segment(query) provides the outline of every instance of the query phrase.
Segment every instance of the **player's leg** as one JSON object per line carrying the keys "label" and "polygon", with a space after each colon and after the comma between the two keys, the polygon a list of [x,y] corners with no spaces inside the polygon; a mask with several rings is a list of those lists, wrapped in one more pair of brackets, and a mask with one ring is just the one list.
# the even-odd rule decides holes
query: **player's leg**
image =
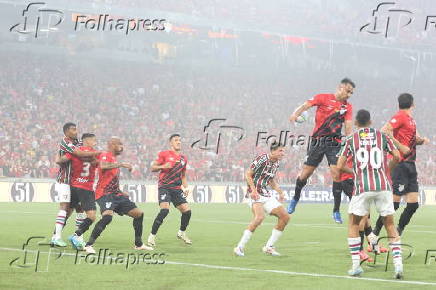
{"label": "player's leg", "polygon": [[187,201],[176,206],[179,211],[180,211],[181,215],[180,227],[178,232],[177,234],[177,238],[181,239],[183,241],[187,244],[192,244],[192,242],[188,237],[186,233],[186,229],[189,224],[189,223],[191,216],[191,211]]}
{"label": "player's leg", "polygon": [[325,149],[320,142],[316,139],[311,139],[306,158],[306,160],[301,171],[298,176],[296,182],[294,195],[288,206],[287,210],[289,214],[295,213],[295,209],[300,199],[302,190],[307,183],[308,178],[311,176],[324,157]]}
{"label": "player's leg", "polygon": [[253,233],[256,229],[263,221],[265,217],[263,203],[259,202],[255,202],[251,204],[251,206],[253,214],[253,218],[248,226],[244,231],[242,236],[236,248],[234,248],[234,253],[239,256],[244,256],[244,250],[245,246],[250,239]]}
{"label": "player's leg", "polygon": [[342,224],[343,223],[339,209],[340,211],[341,198],[343,189],[342,184],[340,178],[340,170],[336,167],[338,157],[337,156],[340,149],[340,143],[332,140],[332,142],[326,141],[326,157],[330,168],[330,172],[333,180],[332,189],[334,200],[334,205],[333,210],[332,217],[336,223]]}
{"label": "player's leg", "polygon": [[276,216],[278,219],[276,226],[272,230],[271,235],[266,244],[262,249],[264,253],[269,254],[275,256],[280,256],[280,254],[276,251],[274,246],[275,244],[281,236],[285,228],[289,221],[290,217],[283,206],[276,200],[269,199],[271,200],[267,201],[264,205],[265,210],[270,213],[270,215]]}
{"label": "player's leg", "polygon": [[95,195],[93,191],[90,191],[82,189],[78,193],[78,197],[82,208],[85,212],[85,217],[83,221],[79,226],[73,235],[69,237],[70,241],[76,249],[80,249],[84,248],[85,244],[83,242],[83,235],[89,228],[96,218],[96,212]]}
{"label": "player's leg", "polygon": [[95,253],[95,251],[93,248],[94,243],[101,234],[105,229],[107,225],[111,223],[113,216],[113,210],[106,210],[102,212],[102,218],[98,221],[93,230],[89,239],[84,248],[86,252],[91,253]]}
{"label": "player's leg", "polygon": [[65,225],[67,217],[67,214],[70,208],[70,200],[71,196],[70,187],[68,184],[55,183],[55,191],[57,192],[60,204],[59,205],[59,210],[57,214],[54,231],[51,242],[54,245],[64,247],[67,245],[62,239],[62,231]]}
{"label": "player's leg", "polygon": [[[127,211],[127,215],[133,218],[133,224],[135,240],[135,247],[133,247],[137,250],[153,250],[153,247],[150,247],[143,244],[142,240],[143,224],[143,220],[144,216],[143,211],[136,207],[137,206],[126,197],[126,201],[124,201],[122,207],[125,208],[121,210],[124,212]],[[130,210],[128,209],[131,208]]]}
{"label": "player's leg", "polygon": [[395,212],[393,205],[393,198],[391,192],[387,191],[384,191],[379,193],[374,201],[375,206],[380,215],[384,217],[384,224],[390,243],[390,248],[392,252],[393,260],[395,271],[395,278],[400,279],[403,277],[403,268],[401,250],[401,239],[395,227],[393,215]]}
{"label": "player's leg", "polygon": [[168,190],[159,188],[158,190],[159,206],[160,210],[156,217],[155,218],[152,227],[151,233],[150,233],[147,241],[147,245],[153,248],[156,244],[155,238],[158,231],[164,220],[169,213],[171,198],[170,194]]}
{"label": "player's leg", "polygon": [[406,207],[400,217],[397,229],[400,237],[405,228],[409,223],[412,217],[415,213],[419,206],[419,188],[417,180],[417,175],[415,163],[406,163],[405,166],[407,170],[408,174],[408,182],[405,186],[404,191],[405,195]]}

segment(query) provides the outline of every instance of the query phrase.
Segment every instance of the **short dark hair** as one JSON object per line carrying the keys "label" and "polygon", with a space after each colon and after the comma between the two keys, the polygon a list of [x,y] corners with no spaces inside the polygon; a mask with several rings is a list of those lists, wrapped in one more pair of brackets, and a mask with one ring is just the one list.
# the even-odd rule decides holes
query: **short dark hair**
{"label": "short dark hair", "polygon": [[75,124],[71,122],[67,122],[69,123],[65,123],[63,126],[63,131],[64,133],[70,129],[72,127],[76,127],[76,124]]}
{"label": "short dark hair", "polygon": [[180,137],[180,134],[176,133],[174,134],[173,134],[169,137],[169,141],[170,141],[174,138],[176,137]]}
{"label": "short dark hair", "polygon": [[364,109],[362,109],[358,111],[356,117],[356,121],[358,122],[359,126],[364,126],[368,125],[371,119],[370,112]]}
{"label": "short dark hair", "polygon": [[270,146],[270,151],[274,151],[282,147],[284,147],[284,145],[279,142],[273,142]]}
{"label": "short dark hair", "polygon": [[355,88],[355,84],[352,80],[348,78],[343,78],[345,79],[342,79],[340,83],[343,84],[349,84],[354,88]]}
{"label": "short dark hair", "polygon": [[399,108],[402,109],[408,109],[411,107],[412,107],[414,99],[412,95],[408,93],[404,93],[399,95],[398,100]]}
{"label": "short dark hair", "polygon": [[87,138],[90,138],[95,137],[95,134],[91,133],[84,133],[81,138],[83,140]]}

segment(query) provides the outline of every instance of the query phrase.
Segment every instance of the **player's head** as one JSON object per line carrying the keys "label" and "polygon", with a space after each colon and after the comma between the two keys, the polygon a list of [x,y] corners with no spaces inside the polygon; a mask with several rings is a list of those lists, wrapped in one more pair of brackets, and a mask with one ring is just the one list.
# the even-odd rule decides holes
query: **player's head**
{"label": "player's head", "polygon": [[343,78],[345,79],[342,79],[337,89],[336,94],[340,101],[344,101],[350,98],[354,91],[355,86],[354,82],[347,78]]}
{"label": "player's head", "polygon": [[409,109],[413,107],[414,107],[414,99],[412,95],[408,93],[402,93],[404,94],[400,94],[398,98],[399,109]]}
{"label": "player's head", "polygon": [[114,136],[110,138],[108,142],[108,149],[109,151],[114,153],[114,155],[120,155],[123,151],[123,144],[120,139],[119,137]]}
{"label": "player's head", "polygon": [[181,139],[180,134],[172,134],[169,138],[169,142],[172,149],[172,150],[176,151],[180,151],[181,149]]}
{"label": "player's head", "polygon": [[90,133],[84,133],[81,138],[84,146],[94,148],[97,144],[96,136],[94,134]]}
{"label": "player's head", "polygon": [[66,137],[73,139],[77,139],[77,128],[76,124],[70,122],[63,124],[63,132]]}
{"label": "player's head", "polygon": [[278,142],[273,142],[270,146],[270,157],[273,159],[281,160],[284,157],[285,153],[285,146],[282,144]]}
{"label": "player's head", "polygon": [[355,124],[356,124],[356,126],[361,128],[368,127],[371,125],[371,119],[370,112],[366,110],[362,109],[357,112]]}

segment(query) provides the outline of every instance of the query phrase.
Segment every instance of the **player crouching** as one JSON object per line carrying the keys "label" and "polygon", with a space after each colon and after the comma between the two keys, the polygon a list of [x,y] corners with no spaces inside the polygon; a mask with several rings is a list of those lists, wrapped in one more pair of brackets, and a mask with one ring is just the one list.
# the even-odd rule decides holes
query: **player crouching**
{"label": "player crouching", "polygon": [[[240,241],[234,249],[234,253],[238,256],[244,256],[244,247],[251,237],[256,228],[261,224],[265,217],[265,212],[278,218],[277,225],[273,228],[271,236],[262,250],[266,254],[274,256],[281,256],[275,249],[274,245],[282,234],[289,220],[289,215],[283,206],[280,202],[284,202],[284,194],[277,183],[274,178],[279,166],[279,162],[284,156],[284,146],[278,143],[272,143],[269,154],[264,153],[255,158],[250,167],[246,172],[245,176],[248,184],[247,194],[249,194],[249,204],[253,213],[253,219],[244,232]],[[268,186],[279,193],[279,201],[274,197],[271,190],[267,188]]]}

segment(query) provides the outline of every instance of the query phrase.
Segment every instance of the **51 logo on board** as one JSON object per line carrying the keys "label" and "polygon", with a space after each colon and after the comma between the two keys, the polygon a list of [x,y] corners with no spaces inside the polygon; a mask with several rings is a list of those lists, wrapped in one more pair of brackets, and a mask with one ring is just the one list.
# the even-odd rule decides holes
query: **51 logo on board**
{"label": "51 logo on board", "polygon": [[141,203],[146,202],[146,186],[141,184],[125,184],[123,187],[123,192],[128,193],[131,201],[137,203]]}
{"label": "51 logo on board", "polygon": [[230,185],[226,187],[225,196],[227,204],[228,203],[239,203],[243,202],[244,196],[244,191],[242,187],[243,186],[234,185]]}
{"label": "51 logo on board", "polygon": [[212,198],[212,192],[211,187],[206,185],[207,186],[201,185],[196,185],[193,190],[193,196],[194,202],[199,203],[207,203],[211,202]]}
{"label": "51 logo on board", "polygon": [[14,182],[11,188],[10,195],[13,201],[16,202],[32,202],[34,197],[34,188],[31,182]]}

